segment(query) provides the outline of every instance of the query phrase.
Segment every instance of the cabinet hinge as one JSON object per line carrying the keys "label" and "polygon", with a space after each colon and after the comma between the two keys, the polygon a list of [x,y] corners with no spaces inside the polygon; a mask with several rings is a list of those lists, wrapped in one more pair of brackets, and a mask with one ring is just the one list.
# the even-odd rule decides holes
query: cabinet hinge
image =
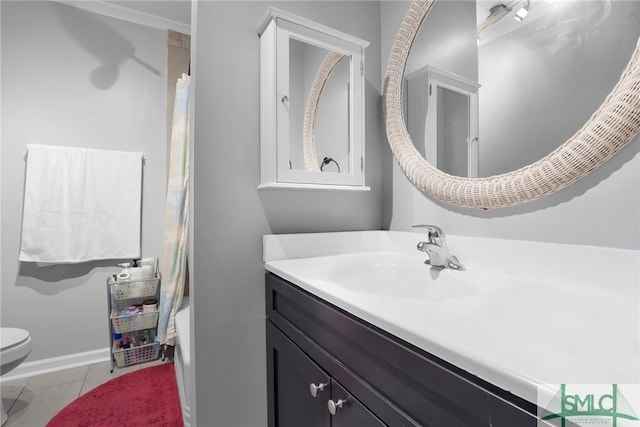
{"label": "cabinet hinge", "polygon": [[432,84],[429,84],[429,96],[433,95],[432,94]]}
{"label": "cabinet hinge", "polygon": [[360,63],[360,73],[362,77],[364,73],[364,66],[362,60]]}
{"label": "cabinet hinge", "polygon": [[364,161],[362,156],[361,159],[361,163],[360,161],[361,165],[361,170],[365,169],[364,168]]}

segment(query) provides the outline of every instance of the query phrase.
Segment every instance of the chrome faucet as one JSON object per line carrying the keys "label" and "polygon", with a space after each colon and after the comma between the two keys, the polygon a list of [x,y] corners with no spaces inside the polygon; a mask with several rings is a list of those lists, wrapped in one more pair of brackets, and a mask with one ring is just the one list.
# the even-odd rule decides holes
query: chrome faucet
{"label": "chrome faucet", "polygon": [[417,249],[428,254],[429,258],[425,263],[437,268],[448,268],[456,270],[465,270],[464,267],[455,255],[450,254],[446,244],[444,232],[439,227],[432,225],[415,225],[414,228],[425,228],[427,231],[427,241],[417,243]]}

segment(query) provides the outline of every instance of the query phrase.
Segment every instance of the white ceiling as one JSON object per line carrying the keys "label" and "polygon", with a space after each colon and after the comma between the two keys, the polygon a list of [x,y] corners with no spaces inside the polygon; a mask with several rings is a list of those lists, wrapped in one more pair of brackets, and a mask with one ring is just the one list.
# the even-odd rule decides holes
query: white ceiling
{"label": "white ceiling", "polygon": [[[94,5],[91,9],[99,13],[105,9],[99,7],[100,4],[117,8],[119,12],[116,16],[123,19],[127,19],[128,11],[139,20],[146,15],[165,21],[165,25],[174,30],[190,33],[191,13],[191,0],[99,0],[90,2],[74,0],[54,0],[80,7],[86,8],[86,4]],[[537,0],[530,0],[531,7],[529,15],[524,22],[517,22],[513,17],[516,11],[525,4],[527,0],[476,0],[477,26],[481,25],[489,15],[492,7],[502,4],[512,11],[482,33],[481,42],[484,43],[503,36],[518,28],[531,23],[550,12],[549,7],[552,2]],[[111,14],[107,10],[104,14]]]}
{"label": "white ceiling", "polygon": [[90,0],[52,0],[57,2],[107,16],[152,27],[171,30],[189,34],[191,30],[191,0]]}
{"label": "white ceiling", "polygon": [[149,14],[154,16],[171,20],[190,25],[191,19],[191,0],[112,0],[104,0],[105,3],[110,3],[122,7]]}

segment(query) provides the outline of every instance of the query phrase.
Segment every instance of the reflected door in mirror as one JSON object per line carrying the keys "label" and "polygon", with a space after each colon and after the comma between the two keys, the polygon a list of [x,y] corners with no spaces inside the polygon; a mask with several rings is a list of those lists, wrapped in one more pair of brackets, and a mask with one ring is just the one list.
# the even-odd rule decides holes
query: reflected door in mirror
{"label": "reflected door in mirror", "polygon": [[469,96],[444,87],[437,87],[437,121],[436,126],[437,142],[435,147],[437,159],[436,163],[440,169],[449,174],[459,176],[469,176],[468,145],[470,141],[469,110]]}
{"label": "reflected door in mirror", "polygon": [[407,76],[406,92],[407,108],[407,125],[409,133],[417,149],[429,162],[448,174],[465,177],[478,177],[478,99],[477,94],[478,84],[454,74],[428,66]]}

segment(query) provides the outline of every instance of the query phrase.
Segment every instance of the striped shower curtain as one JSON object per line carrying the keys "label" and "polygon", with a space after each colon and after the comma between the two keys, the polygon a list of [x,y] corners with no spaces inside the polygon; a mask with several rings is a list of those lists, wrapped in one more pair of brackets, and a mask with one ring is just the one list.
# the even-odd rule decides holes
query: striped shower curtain
{"label": "striped shower curtain", "polygon": [[184,74],[177,82],[173,118],[172,130],[169,154],[169,168],[164,219],[164,244],[162,266],[161,271],[163,275],[160,296],[160,311],[158,327],[158,338],[161,345],[175,345],[175,313],[181,308],[186,278],[188,239],[189,193],[189,90],[190,76]]}

